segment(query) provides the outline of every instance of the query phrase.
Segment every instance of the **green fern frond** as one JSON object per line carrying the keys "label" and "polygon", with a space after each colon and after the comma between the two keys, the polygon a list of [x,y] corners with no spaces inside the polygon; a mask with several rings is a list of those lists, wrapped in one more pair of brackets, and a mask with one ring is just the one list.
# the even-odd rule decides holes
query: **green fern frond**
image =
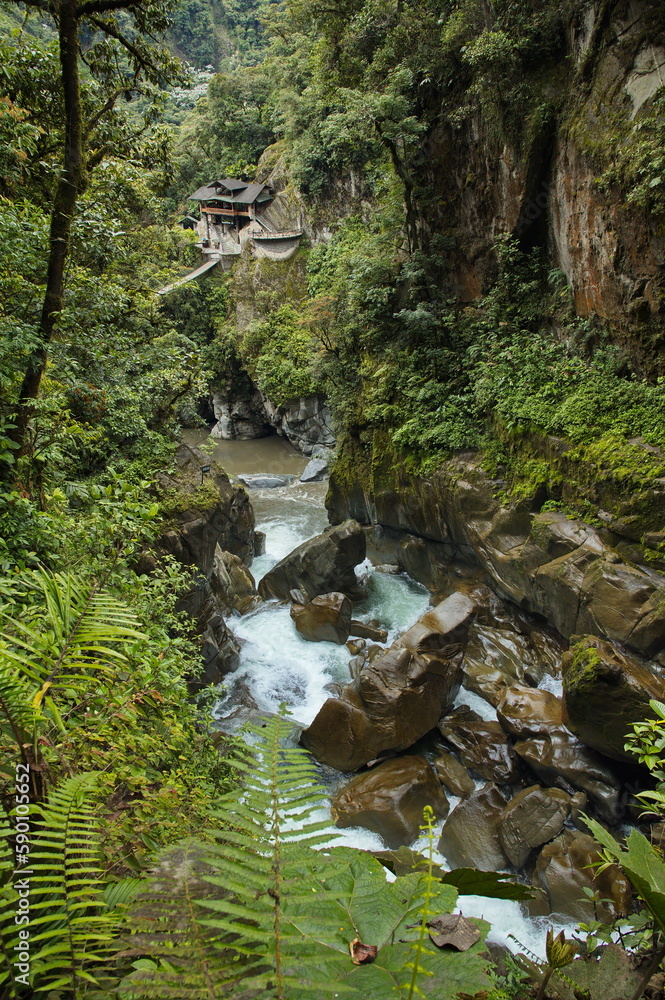
{"label": "green fern frond", "polygon": [[18,910],[18,895],[13,883],[14,858],[10,839],[14,831],[8,817],[3,812],[0,821],[0,986],[11,989],[13,988],[17,971],[14,965],[16,958],[16,947],[19,942],[19,926],[15,920]]}
{"label": "green fern frond", "polygon": [[214,872],[205,859],[206,848],[194,841],[188,841],[165,852],[149,879],[145,880],[130,909],[130,923],[132,932],[120,957],[135,959],[134,969],[122,982],[122,992],[137,998],[156,998],[166,1000],[212,1000],[225,994],[218,985],[220,979],[228,978],[228,966],[232,956],[225,953],[223,934],[201,924],[199,904],[216,892],[204,878]]}
{"label": "green fern frond", "polygon": [[26,676],[40,684],[49,681],[56,684],[65,677],[71,682],[73,677],[86,675],[87,669],[93,666],[98,673],[128,659],[120,647],[129,640],[143,641],[147,638],[134,614],[122,603],[106,592],[99,591],[69,574],[52,574],[44,569],[23,573],[22,581],[26,590],[36,592],[41,600],[29,621],[10,619],[8,613],[0,611],[10,627],[0,635],[5,644],[2,655],[21,669]]}
{"label": "green fern frond", "polygon": [[132,877],[127,877],[115,882],[108,882],[104,890],[104,904],[109,911],[129,905],[137,896],[146,885],[146,881],[144,878]]}
{"label": "green fern frond", "polygon": [[30,852],[30,919],[33,988],[38,991],[67,988],[78,998],[85,983],[96,983],[96,974],[108,963],[116,925],[115,918],[105,911],[103,872],[100,865],[98,837],[93,804],[89,799],[97,781],[97,774],[86,773],[70,779],[52,791],[47,804],[34,808],[37,821]]}
{"label": "green fern frond", "polygon": [[[305,889],[309,894],[313,871],[322,874],[327,864],[325,857],[310,848],[330,841],[329,819],[315,820],[315,813],[323,808],[327,798],[311,760],[303,750],[283,745],[292,727],[286,719],[275,717],[263,728],[249,730],[259,744],[253,751],[249,748],[237,755],[236,765],[244,777],[244,786],[223,798],[212,813],[221,826],[213,832],[218,841],[208,860],[217,873],[208,880],[224,892],[216,899],[206,900],[203,905],[215,912],[205,924],[233,937],[233,948],[243,957],[241,972],[245,985],[280,998],[303,989],[302,964],[309,941],[285,914],[285,901],[298,899]],[[237,981],[239,971],[236,967],[227,983]],[[293,956],[297,951],[298,960],[294,967]]]}
{"label": "green fern frond", "polygon": [[34,688],[19,672],[2,660],[2,652],[0,649],[0,731],[3,749],[7,751],[12,746],[23,756],[22,749],[25,743],[32,742],[32,734],[38,713],[34,706]]}

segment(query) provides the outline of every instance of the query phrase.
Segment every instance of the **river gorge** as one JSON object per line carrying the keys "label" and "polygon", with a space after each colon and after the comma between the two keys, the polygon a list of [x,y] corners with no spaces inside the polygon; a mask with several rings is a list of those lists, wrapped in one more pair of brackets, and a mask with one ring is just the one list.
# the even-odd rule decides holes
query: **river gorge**
{"label": "river gorge", "polygon": [[[218,727],[227,733],[284,707],[294,722],[293,738],[296,744],[304,730],[304,745],[320,746],[318,772],[332,799],[334,833],[351,846],[376,852],[406,844],[420,851],[426,847],[417,830],[418,818],[432,791],[426,779],[438,777],[437,861],[446,868],[467,866],[512,872],[535,890],[529,905],[462,895],[461,911],[470,916],[483,916],[493,925],[490,940],[514,950],[526,946],[532,953],[544,955],[545,929],[591,919],[594,911],[584,892],[601,891],[605,920],[628,913],[630,889],[616,868],[596,882],[587,867],[597,855],[581,815],[588,809],[614,825],[624,822],[637,771],[601,755],[578,740],[566,727],[562,711],[562,661],[566,643],[550,624],[490,591],[486,572],[466,561],[451,560],[430,590],[405,573],[398,560],[405,534],[368,524],[364,529],[365,558],[355,566],[354,619],[384,631],[382,643],[349,638],[348,642],[308,641],[297,632],[287,601],[253,597],[246,610],[226,618],[237,645],[237,655],[222,676],[214,716]],[[350,764],[340,764],[336,749],[327,759],[325,747],[348,738],[348,731],[338,719],[317,743],[316,730],[327,706],[343,701],[360,676],[412,631],[415,624],[458,598],[473,608],[456,658],[462,676],[436,725],[421,726],[401,750],[377,751],[378,760],[369,760],[370,751]],[[272,477],[283,484],[247,489],[263,550],[250,564],[256,585],[303,543],[329,529],[324,502],[329,483],[298,481],[308,461],[281,438],[274,436],[250,441],[219,441],[203,450],[240,483],[265,482]],[[390,761],[418,762],[414,771],[391,778]],[[187,441],[198,453],[206,432],[188,432]],[[350,785],[359,795],[345,793],[351,771],[361,771]],[[368,793],[362,788],[363,775],[377,778]],[[390,813],[407,816],[401,826]]]}

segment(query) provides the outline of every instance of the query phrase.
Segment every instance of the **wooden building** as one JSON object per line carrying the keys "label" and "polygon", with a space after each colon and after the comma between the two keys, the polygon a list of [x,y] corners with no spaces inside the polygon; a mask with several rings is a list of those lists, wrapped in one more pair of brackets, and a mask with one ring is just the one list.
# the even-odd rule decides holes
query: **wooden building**
{"label": "wooden building", "polygon": [[221,225],[226,223],[239,230],[260,214],[262,207],[271,202],[274,196],[270,187],[266,185],[246,182],[230,178],[216,180],[194,192],[189,198],[199,202],[202,220],[205,220],[207,233],[210,237],[210,227]]}

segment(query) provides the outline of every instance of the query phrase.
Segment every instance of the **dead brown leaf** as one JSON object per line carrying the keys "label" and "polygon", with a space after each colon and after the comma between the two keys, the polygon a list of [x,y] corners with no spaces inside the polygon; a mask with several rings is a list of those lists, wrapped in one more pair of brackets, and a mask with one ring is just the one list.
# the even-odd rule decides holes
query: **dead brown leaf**
{"label": "dead brown leaf", "polygon": [[459,951],[466,951],[480,939],[480,932],[478,928],[461,914],[443,914],[429,921],[428,926],[432,942],[439,948],[449,945]]}
{"label": "dead brown leaf", "polygon": [[352,962],[357,965],[368,964],[374,961],[377,955],[377,946],[369,945],[362,943],[358,937],[350,943],[349,948]]}

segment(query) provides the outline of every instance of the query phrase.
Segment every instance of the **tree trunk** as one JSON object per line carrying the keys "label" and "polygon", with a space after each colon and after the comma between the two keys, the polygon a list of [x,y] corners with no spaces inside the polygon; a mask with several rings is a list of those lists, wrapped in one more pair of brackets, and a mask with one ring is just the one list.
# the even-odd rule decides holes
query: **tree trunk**
{"label": "tree trunk", "polygon": [[418,229],[418,216],[413,197],[413,183],[405,166],[400,157],[395,141],[384,135],[380,123],[376,122],[375,126],[382,142],[389,152],[395,171],[402,183],[403,187],[406,218],[406,224],[408,247],[410,253],[419,247]]}
{"label": "tree trunk", "polygon": [[75,1],[64,0],[59,10],[59,50],[62,75],[65,114],[64,159],[55,194],[51,217],[47,279],[40,324],[41,344],[31,353],[19,395],[16,428],[12,436],[19,446],[19,454],[24,452],[27,427],[38,395],[41,381],[47,363],[48,349],[63,302],[65,266],[69,250],[71,225],[79,194],[85,189],[86,178],[83,149],[83,128],[78,60],[79,52],[78,24]]}

